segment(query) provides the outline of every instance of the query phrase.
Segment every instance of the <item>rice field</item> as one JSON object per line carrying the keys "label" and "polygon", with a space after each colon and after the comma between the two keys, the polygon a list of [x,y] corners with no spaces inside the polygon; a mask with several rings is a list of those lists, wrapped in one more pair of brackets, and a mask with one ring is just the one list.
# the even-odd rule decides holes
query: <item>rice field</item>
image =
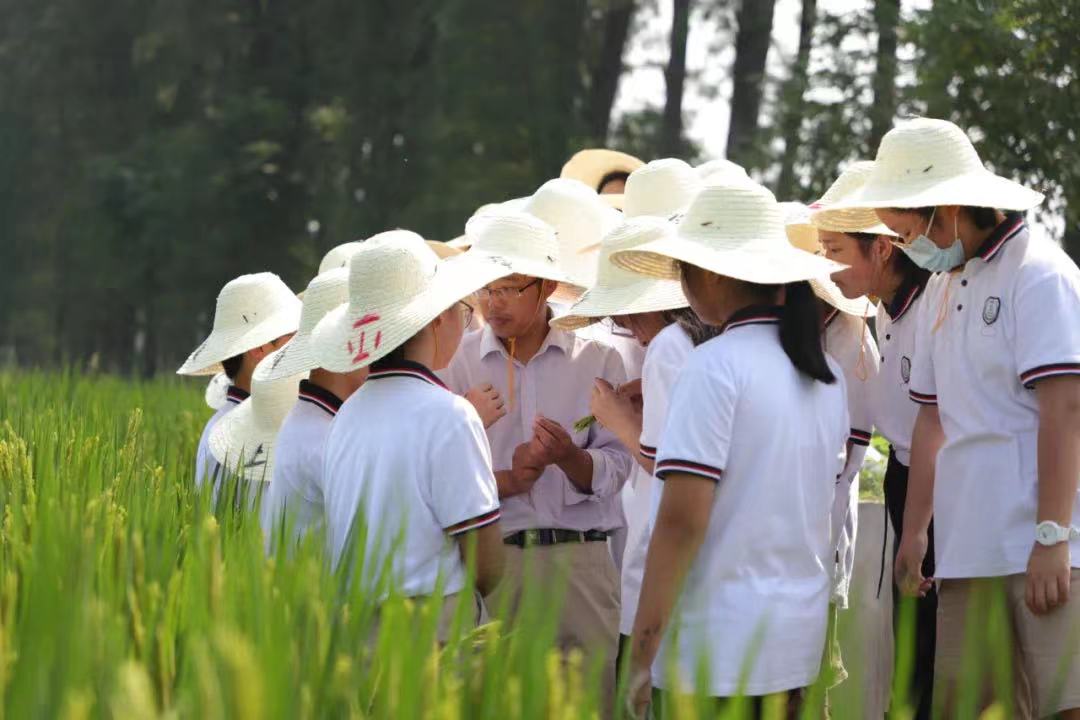
{"label": "rice field", "polygon": [[[0,373],[0,718],[439,718],[563,719],[599,717],[602,706],[595,667],[586,667],[576,653],[565,657],[554,649],[556,593],[549,584],[537,589],[515,628],[494,623],[466,632],[458,628],[444,647],[435,642],[438,607],[394,598],[380,609],[378,634],[374,633],[375,605],[342,573],[334,574],[324,564],[318,537],[294,550],[267,557],[256,515],[248,507],[213,506],[208,493],[193,490],[191,458],[208,413],[199,384],[167,380],[136,382],[69,372]],[[833,718],[861,718],[860,688],[849,682],[830,695]],[[704,705],[689,697],[677,707],[677,717],[710,717]],[[825,693],[818,687],[805,717],[818,717]],[[975,717],[973,690],[965,696],[961,717]],[[904,693],[898,692],[893,703],[906,718]],[[898,659],[898,689],[906,667],[903,655]],[[986,632],[1004,637],[1002,627],[991,623]],[[849,617],[840,631],[852,632]],[[845,657],[850,668],[862,660]]]}

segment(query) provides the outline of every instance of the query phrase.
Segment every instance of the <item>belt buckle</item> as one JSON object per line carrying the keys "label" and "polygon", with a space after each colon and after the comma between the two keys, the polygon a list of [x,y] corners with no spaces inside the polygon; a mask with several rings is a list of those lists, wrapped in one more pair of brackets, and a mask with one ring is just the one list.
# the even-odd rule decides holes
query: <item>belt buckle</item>
{"label": "belt buckle", "polygon": [[524,547],[529,547],[539,545],[540,534],[538,529],[528,529],[524,531]]}

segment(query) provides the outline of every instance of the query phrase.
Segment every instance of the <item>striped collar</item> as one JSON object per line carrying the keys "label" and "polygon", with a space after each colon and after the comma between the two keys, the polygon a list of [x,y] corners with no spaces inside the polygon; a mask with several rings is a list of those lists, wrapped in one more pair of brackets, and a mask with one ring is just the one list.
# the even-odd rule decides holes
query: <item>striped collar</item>
{"label": "striped collar", "polygon": [[239,404],[249,397],[250,393],[234,385],[230,385],[226,392],[226,400],[235,404]]}
{"label": "striped collar", "polygon": [[885,307],[885,311],[892,322],[897,322],[911,307],[925,289],[931,273],[919,268],[905,279],[898,289],[891,302]]}
{"label": "striped collar", "polygon": [[1006,214],[1005,220],[999,224],[979,248],[975,255],[985,261],[990,262],[995,258],[1007,241],[1019,234],[1026,227],[1022,213],[1012,212]]}
{"label": "striped collar", "polygon": [[368,376],[367,381],[396,377],[411,377],[442,388],[447,389],[445,384],[430,370],[422,364],[410,361],[401,361],[391,365],[380,367],[376,369],[372,369]]}
{"label": "striped collar", "polygon": [[735,328],[751,325],[772,324],[779,322],[781,306],[752,305],[735,312],[721,328],[721,334]]}
{"label": "striped collar", "polygon": [[300,380],[299,393],[299,400],[314,405],[324,411],[332,417],[336,415],[343,402],[332,392],[306,379]]}

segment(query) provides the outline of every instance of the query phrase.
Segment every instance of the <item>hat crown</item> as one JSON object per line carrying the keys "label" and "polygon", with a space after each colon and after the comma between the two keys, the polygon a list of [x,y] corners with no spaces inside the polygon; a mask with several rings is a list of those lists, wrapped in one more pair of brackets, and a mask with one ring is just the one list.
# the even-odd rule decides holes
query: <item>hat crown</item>
{"label": "hat crown", "polygon": [[592,189],[577,180],[558,178],[546,182],[527,201],[524,209],[554,228],[558,239],[560,260],[565,273],[589,285],[596,272],[596,253],[582,253],[585,249],[599,245],[606,234],[618,224],[622,216],[618,211],[607,206]]}
{"label": "hat crown", "polygon": [[406,230],[394,230],[377,234],[364,242],[362,248],[350,258],[348,286],[348,304],[355,308],[385,306],[406,303],[426,289],[437,271],[439,258],[419,234]]}
{"label": "hat crown", "polygon": [[229,282],[223,287],[217,298],[213,327],[214,332],[241,332],[254,326],[277,313],[299,307],[300,300],[276,274],[269,272],[241,275]]}
{"label": "hat crown", "polygon": [[624,214],[628,217],[643,216],[659,216],[666,217],[685,210],[701,186],[701,182],[697,174],[691,166],[682,160],[674,158],[664,158],[650,162],[631,173],[626,182],[623,205]]}
{"label": "hat crown", "polygon": [[971,141],[961,128],[949,121],[929,118],[917,118],[898,125],[883,136],[876,158],[877,172],[883,176],[895,176],[925,180],[946,179],[974,172],[986,171]]}
{"label": "hat crown", "polygon": [[320,319],[328,312],[339,305],[348,301],[349,291],[349,269],[345,267],[338,267],[322,273],[313,278],[304,293],[298,333],[303,334],[310,334]]}
{"label": "hat crown", "polygon": [[320,275],[330,270],[338,268],[348,268],[350,258],[354,254],[362,247],[363,241],[352,241],[337,246],[328,251],[321,261],[318,272]]}
{"label": "hat crown", "polygon": [[875,161],[860,160],[853,163],[848,166],[826,191],[819,200],[812,204],[811,208],[826,207],[855,196],[863,187],[875,169]]}
{"label": "hat crown", "polygon": [[472,241],[472,249],[495,257],[514,258],[524,258],[558,267],[560,263],[560,248],[557,234],[554,228],[539,218],[524,212],[503,210],[470,219],[466,226],[466,234]]}
{"label": "hat crown", "polygon": [[736,181],[705,187],[698,195],[680,222],[678,232],[684,237],[710,244],[722,245],[730,249],[756,249],[783,248],[788,244],[781,208],[769,190],[755,183],[740,182]]}
{"label": "hat crown", "polygon": [[257,425],[274,428],[279,427],[297,399],[299,383],[304,374],[293,375],[275,379],[266,379],[265,375],[255,374],[251,382],[251,394],[248,400],[252,406],[252,417]]}
{"label": "hat crown", "polygon": [[695,168],[695,172],[702,181],[708,184],[721,184],[728,180],[750,180],[749,176],[744,167],[727,159],[720,158],[705,162]]}

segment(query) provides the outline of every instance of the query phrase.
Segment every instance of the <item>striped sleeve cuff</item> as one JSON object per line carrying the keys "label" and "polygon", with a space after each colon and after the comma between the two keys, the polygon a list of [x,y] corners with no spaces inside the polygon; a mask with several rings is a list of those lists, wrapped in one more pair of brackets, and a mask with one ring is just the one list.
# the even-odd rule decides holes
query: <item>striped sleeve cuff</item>
{"label": "striped sleeve cuff", "polygon": [[722,475],[722,469],[694,462],[676,459],[666,459],[657,463],[654,474],[658,478],[663,480],[668,473],[682,473],[694,475],[719,482]]}
{"label": "striped sleeve cuff", "polygon": [[916,403],[922,405],[937,405],[937,398],[936,394],[932,394],[920,393],[910,389],[909,393],[910,399]]}
{"label": "striped sleeve cuff", "polygon": [[451,536],[459,535],[491,524],[500,519],[500,509],[495,510],[455,524],[445,529],[446,533]]}
{"label": "striped sleeve cuff", "polygon": [[1036,382],[1045,378],[1064,375],[1075,375],[1080,374],[1080,363],[1055,363],[1036,367],[1020,374],[1020,379],[1025,388],[1032,388]]}
{"label": "striped sleeve cuff", "polygon": [[849,437],[849,441],[854,445],[869,446],[871,440],[872,434],[871,432],[855,428],[851,428]]}
{"label": "striped sleeve cuff", "polygon": [[646,459],[652,460],[656,459],[657,452],[657,448],[649,446],[639,443],[639,451],[640,455]]}

